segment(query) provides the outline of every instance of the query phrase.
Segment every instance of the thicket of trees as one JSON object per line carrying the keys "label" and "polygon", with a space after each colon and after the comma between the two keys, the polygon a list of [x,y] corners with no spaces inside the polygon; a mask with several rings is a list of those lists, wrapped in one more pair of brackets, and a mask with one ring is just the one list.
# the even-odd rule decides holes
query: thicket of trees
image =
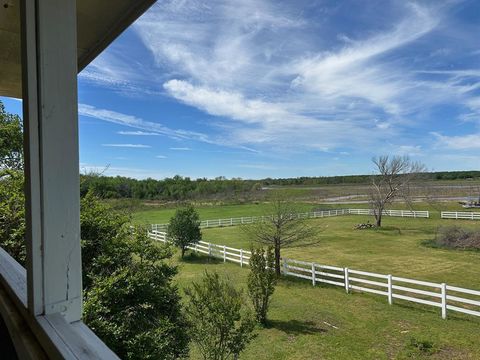
{"label": "thicket of trees", "polygon": [[[289,185],[308,186],[339,184],[370,184],[372,175],[363,175],[320,177],[306,177],[279,179],[246,180],[237,178],[233,179],[228,179],[221,177],[214,179],[208,179],[204,178],[194,179],[177,175],[172,178],[166,178],[161,180],[151,179],[140,180],[126,177],[112,177],[95,174],[93,175],[81,175],[81,194],[85,195],[89,191],[102,198],[128,198],[154,200],[177,201],[218,197],[224,198],[246,196],[257,193],[265,186],[285,186]],[[457,180],[476,179],[480,178],[480,171],[454,171],[450,172],[442,172],[422,173],[422,179],[431,181],[440,180]]]}
{"label": "thicket of trees", "polygon": [[81,175],[81,194],[83,195],[90,191],[102,198],[132,198],[139,199],[176,201],[189,199],[204,198],[219,195],[223,197],[236,196],[252,192],[262,187],[257,182],[234,179],[228,180],[222,177],[210,180],[205,178],[197,179],[191,179],[188,177],[176,176],[159,180],[151,179],[139,180],[120,176],[114,177],[95,175]]}

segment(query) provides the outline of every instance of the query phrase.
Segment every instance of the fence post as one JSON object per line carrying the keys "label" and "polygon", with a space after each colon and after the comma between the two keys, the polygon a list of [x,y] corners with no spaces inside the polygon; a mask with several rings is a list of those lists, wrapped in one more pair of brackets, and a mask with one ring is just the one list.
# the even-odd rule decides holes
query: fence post
{"label": "fence post", "polygon": [[208,243],[208,254],[211,258],[212,254],[211,243]]}
{"label": "fence post", "polygon": [[281,259],[283,260],[283,271],[284,275],[286,275],[288,271],[287,264],[287,259],[285,258]]}
{"label": "fence post", "polygon": [[209,220],[206,220],[206,226],[208,229],[209,225]]}
{"label": "fence post", "polygon": [[224,244],[223,249],[223,261],[226,262],[226,247]]}
{"label": "fence post", "polygon": [[447,315],[447,306],[446,289],[446,285],[447,284],[443,283],[441,285],[441,291],[442,311],[442,318],[445,319],[446,319]]}
{"label": "fence post", "polygon": [[344,273],[345,287],[346,293],[349,293],[349,279],[348,270],[350,269],[346,268],[344,269]]}
{"label": "fence post", "polygon": [[392,279],[392,275],[388,274],[390,275],[387,275],[388,285],[388,302],[391,306],[393,302],[393,294]]}
{"label": "fence post", "polygon": [[230,218],[230,225],[233,226],[233,218]]}
{"label": "fence post", "polygon": [[195,242],[195,246],[194,250],[197,255],[198,252],[197,245]]}
{"label": "fence post", "polygon": [[240,249],[240,266],[243,267],[243,249]]}
{"label": "fence post", "polygon": [[312,273],[312,286],[316,286],[316,270],[315,263],[312,263],[311,269]]}

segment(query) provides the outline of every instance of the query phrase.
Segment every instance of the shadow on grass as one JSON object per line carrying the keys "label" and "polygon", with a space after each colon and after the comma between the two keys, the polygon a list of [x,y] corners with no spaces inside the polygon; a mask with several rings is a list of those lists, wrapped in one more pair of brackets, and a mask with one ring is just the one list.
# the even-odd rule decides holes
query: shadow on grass
{"label": "shadow on grass", "polygon": [[218,264],[223,263],[223,260],[221,259],[205,256],[200,254],[190,253],[191,254],[186,254],[181,260],[182,262],[192,264]]}
{"label": "shadow on grass", "polygon": [[320,333],[324,333],[328,331],[327,329],[321,327],[317,324],[312,321],[305,321],[291,320],[287,321],[275,320],[269,320],[267,323],[266,328],[274,328],[278,330],[282,331],[289,335],[311,335]]}

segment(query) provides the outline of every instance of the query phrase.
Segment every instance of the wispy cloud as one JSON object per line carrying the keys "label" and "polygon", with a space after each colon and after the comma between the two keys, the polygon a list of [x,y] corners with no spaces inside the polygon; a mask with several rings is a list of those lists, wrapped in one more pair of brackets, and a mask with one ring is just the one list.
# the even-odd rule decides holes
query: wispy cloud
{"label": "wispy cloud", "polygon": [[[458,93],[458,83],[452,82],[448,88],[438,82],[417,78],[410,65],[393,59],[389,56],[436,30],[445,13],[445,3],[435,7],[412,2],[399,7],[398,17],[380,31],[371,31],[356,39],[341,35],[342,46],[318,47],[315,39],[305,33],[316,25],[284,4],[278,6],[269,1],[244,2],[232,12],[233,2],[224,0],[209,6],[202,2],[189,1],[180,3],[167,1],[158,5],[137,23],[136,30],[158,64],[171,70],[171,79],[164,82],[164,90],[175,99],[222,119],[216,122],[217,129],[223,130],[223,142],[249,146],[274,146],[278,150],[289,148],[310,148],[326,151],[342,146],[362,146],[401,136],[403,123],[410,121],[406,118],[423,107],[451,98],[452,93]],[[257,15],[245,17],[243,13],[252,13]],[[452,78],[459,74],[449,74]]]}
{"label": "wispy cloud", "polygon": [[135,131],[118,131],[117,134],[122,135],[141,136],[157,136],[161,135],[161,134],[153,132]]}
{"label": "wispy cloud", "polygon": [[168,149],[175,151],[190,151],[193,149],[186,147],[171,147]]}
{"label": "wispy cloud", "polygon": [[431,133],[436,137],[437,141],[437,146],[455,150],[476,150],[480,149],[480,133],[471,134],[458,136],[446,136],[435,132]]}
{"label": "wispy cloud", "polygon": [[[452,69],[456,43],[442,33],[451,30],[449,26],[450,7],[455,5],[456,1],[416,2],[386,2],[385,8],[390,10],[380,16],[370,16],[384,9],[373,9],[365,3],[350,11],[365,11],[370,17],[367,21],[359,15],[362,21],[348,26],[336,26],[335,7],[315,4],[310,7],[325,8],[323,16],[313,15],[296,3],[262,0],[230,1],[167,0],[157,3],[133,27],[152,57],[138,72],[132,71],[128,52],[115,50],[98,60],[81,75],[85,80],[127,91],[162,97],[167,96],[211,116],[203,133],[174,129],[135,117],[84,105],[80,107],[80,114],[132,127],[140,131],[120,132],[124,135],[149,135],[160,134],[177,139],[185,139],[267,153],[310,151],[337,152],[342,149],[370,152],[379,150],[378,144],[408,144],[387,146],[393,153],[425,154],[425,144],[414,143],[411,138],[411,131],[438,125],[423,124],[431,113],[447,104],[454,106],[456,111],[451,120],[480,122],[480,66],[474,62]],[[468,52],[475,56],[479,44]],[[422,130],[427,139],[429,130]]]}
{"label": "wispy cloud", "polygon": [[155,158],[161,159],[165,159],[168,157],[164,155],[158,155],[154,157],[157,157]]}
{"label": "wispy cloud", "polygon": [[[110,110],[97,108],[93,106],[85,104],[79,104],[78,111],[79,111],[79,115],[97,119],[113,123],[143,130],[170,137],[176,139],[191,139],[205,142],[209,142],[208,135],[192,131],[177,129],[171,129],[159,123],[155,122],[147,121],[135,116],[121,113]],[[137,132],[135,135],[139,135]]]}
{"label": "wispy cloud", "polygon": [[102,144],[102,146],[107,147],[113,147],[130,148],[151,148],[151,146],[143,144]]}

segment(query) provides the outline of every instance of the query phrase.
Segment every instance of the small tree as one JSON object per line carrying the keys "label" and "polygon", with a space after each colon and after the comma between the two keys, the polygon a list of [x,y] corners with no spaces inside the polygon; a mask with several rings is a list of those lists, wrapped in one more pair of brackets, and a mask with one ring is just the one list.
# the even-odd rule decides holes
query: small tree
{"label": "small tree", "polygon": [[181,255],[183,259],[186,250],[189,245],[197,243],[201,240],[202,236],[200,228],[200,223],[199,216],[195,209],[191,206],[182,209],[178,209],[175,214],[170,220],[167,231],[167,236],[175,245],[181,249]]}
{"label": "small tree", "polygon": [[191,336],[205,360],[224,360],[238,357],[254,336],[253,332],[255,325],[253,314],[246,309],[242,292],[236,289],[228,279],[221,279],[217,273],[208,273],[206,270],[201,283],[193,283],[191,288],[185,290],[189,303],[186,307],[186,313],[191,325]]}
{"label": "small tree", "polygon": [[372,176],[372,184],[369,196],[369,202],[375,218],[377,227],[381,226],[383,211],[397,198],[402,198],[407,204],[411,204],[410,187],[411,183],[415,181],[426,169],[424,165],[418,162],[413,162],[408,156],[395,156],[390,158],[389,156],[381,156],[372,160],[379,174]]}
{"label": "small tree", "polygon": [[265,325],[267,321],[267,314],[271,295],[273,294],[277,280],[274,269],[274,256],[272,247],[268,247],[267,252],[262,248],[252,249],[249,262],[251,271],[248,276],[248,292],[256,313],[256,318],[259,323]]}
{"label": "small tree", "polygon": [[244,226],[243,228],[247,235],[253,240],[258,242],[263,245],[272,246],[274,251],[275,263],[275,272],[278,277],[281,273],[281,249],[289,247],[307,246],[319,242],[315,238],[318,233],[318,229],[314,228],[309,222],[308,218],[304,217],[298,215],[299,211],[292,203],[280,197],[278,197],[271,202],[270,210],[270,214],[264,216],[253,224]]}

